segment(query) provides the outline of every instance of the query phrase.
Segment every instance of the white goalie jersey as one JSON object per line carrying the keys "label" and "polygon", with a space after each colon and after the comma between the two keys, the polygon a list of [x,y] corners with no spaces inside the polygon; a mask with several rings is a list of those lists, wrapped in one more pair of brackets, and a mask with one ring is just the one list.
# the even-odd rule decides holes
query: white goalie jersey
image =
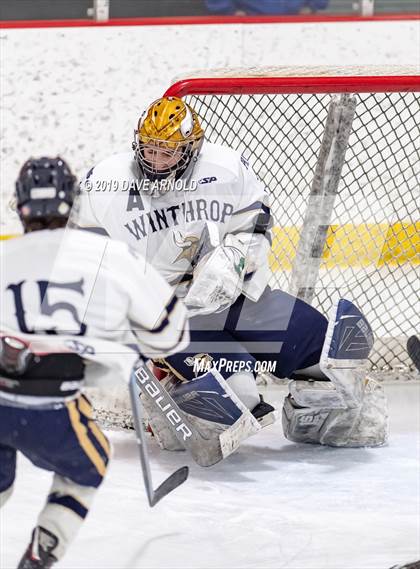
{"label": "white goalie jersey", "polygon": [[137,165],[131,153],[113,155],[100,163],[89,172],[82,183],[77,225],[84,228],[101,228],[112,238],[124,241],[141,253],[165,278],[171,284],[176,284],[192,271],[191,263],[195,257],[200,238],[206,224],[211,223],[217,226],[221,244],[227,234],[246,234],[255,236],[252,246],[254,259],[253,275],[245,285],[255,290],[249,295],[256,301],[267,283],[269,272],[267,256],[270,246],[267,220],[270,216],[267,194],[246,160],[234,150],[218,145],[205,142],[188,183],[181,179],[168,191],[156,194],[146,180],[140,180]]}
{"label": "white goalie jersey", "polygon": [[116,354],[123,349],[113,343],[118,342],[120,346],[127,343],[137,344],[140,352],[148,357],[162,357],[183,348],[189,341],[185,307],[174,295],[172,289],[150,264],[125,244],[89,232],[70,229],[56,229],[31,232],[19,238],[1,242],[0,247],[1,254],[0,301],[2,308],[0,320],[0,332],[21,334],[33,340],[34,336],[41,338],[44,346],[67,341],[67,349],[77,351],[77,344],[94,346],[95,339],[103,341],[96,350],[99,360],[110,352]]}

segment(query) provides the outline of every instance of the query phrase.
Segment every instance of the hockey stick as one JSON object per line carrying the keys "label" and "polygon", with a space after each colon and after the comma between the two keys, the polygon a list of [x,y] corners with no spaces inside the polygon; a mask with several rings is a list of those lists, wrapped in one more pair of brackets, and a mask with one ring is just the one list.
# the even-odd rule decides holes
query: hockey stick
{"label": "hockey stick", "polygon": [[137,383],[136,373],[132,373],[129,386],[130,396],[136,435],[142,469],[144,484],[150,507],[154,506],[164,497],[183,483],[188,478],[189,470],[187,466],[184,466],[174,472],[166,479],[162,483],[155,491],[153,485],[147,448],[147,444],[143,424],[143,413]]}
{"label": "hockey stick", "polygon": [[418,337],[414,335],[408,339],[407,344],[407,350],[409,355],[412,360],[418,371],[420,371],[420,341]]}

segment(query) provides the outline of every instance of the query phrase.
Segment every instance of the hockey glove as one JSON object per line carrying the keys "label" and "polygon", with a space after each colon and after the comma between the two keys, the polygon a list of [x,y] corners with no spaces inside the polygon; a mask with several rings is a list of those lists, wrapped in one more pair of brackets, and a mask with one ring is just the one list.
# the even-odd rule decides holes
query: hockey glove
{"label": "hockey glove", "polygon": [[246,260],[239,241],[232,235],[228,235],[225,239],[224,244],[218,246],[200,260],[194,272],[193,282],[185,299],[190,315],[221,312],[233,304],[241,293],[246,270]]}

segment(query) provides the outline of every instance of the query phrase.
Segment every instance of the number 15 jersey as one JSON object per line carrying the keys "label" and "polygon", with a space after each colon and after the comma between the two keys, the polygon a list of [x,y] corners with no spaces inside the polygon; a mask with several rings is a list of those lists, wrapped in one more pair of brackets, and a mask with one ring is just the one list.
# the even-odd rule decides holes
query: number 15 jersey
{"label": "number 15 jersey", "polygon": [[1,268],[0,285],[0,332],[21,332],[25,334],[76,335],[117,342],[133,342],[133,333],[143,354],[150,357],[162,357],[182,348],[188,339],[185,308],[175,297],[171,288],[153,267],[127,245],[89,232],[71,229],[56,229],[32,232],[15,239],[0,242],[0,264]]}

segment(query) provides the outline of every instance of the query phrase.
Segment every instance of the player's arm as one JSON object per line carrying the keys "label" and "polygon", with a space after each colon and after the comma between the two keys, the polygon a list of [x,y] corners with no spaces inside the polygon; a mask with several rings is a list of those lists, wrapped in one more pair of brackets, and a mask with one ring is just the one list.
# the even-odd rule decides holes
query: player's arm
{"label": "player's arm", "polygon": [[268,255],[271,245],[271,233],[272,220],[267,197],[263,185],[243,158],[237,168],[239,172],[234,191],[239,198],[223,241],[200,260],[194,272],[194,279],[185,301],[193,313],[209,313],[223,310],[235,302],[241,292],[254,301],[258,300],[267,284],[269,274]]}
{"label": "player's arm", "polygon": [[132,259],[126,273],[129,279],[128,288],[130,301],[128,314],[131,328],[138,341],[141,353],[151,358],[163,358],[183,349],[189,344],[189,331],[186,308],[181,300],[175,295],[173,290],[156,270],[136,253],[131,252]]}

